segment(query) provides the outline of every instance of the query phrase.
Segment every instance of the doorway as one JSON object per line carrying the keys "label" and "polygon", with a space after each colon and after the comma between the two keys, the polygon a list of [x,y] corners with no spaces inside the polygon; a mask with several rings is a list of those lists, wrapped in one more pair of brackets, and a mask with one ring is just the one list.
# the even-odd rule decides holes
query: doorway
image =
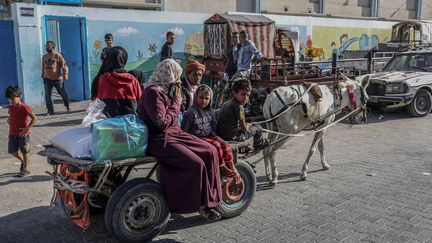
{"label": "doorway", "polygon": [[62,54],[68,66],[69,72],[69,79],[63,83],[69,99],[78,101],[88,99],[89,97],[89,83],[87,79],[88,75],[86,75],[88,65],[86,55],[86,30],[85,32],[86,25],[85,18],[77,17],[69,17],[45,16],[46,32],[46,41],[50,40],[55,42],[57,51]]}

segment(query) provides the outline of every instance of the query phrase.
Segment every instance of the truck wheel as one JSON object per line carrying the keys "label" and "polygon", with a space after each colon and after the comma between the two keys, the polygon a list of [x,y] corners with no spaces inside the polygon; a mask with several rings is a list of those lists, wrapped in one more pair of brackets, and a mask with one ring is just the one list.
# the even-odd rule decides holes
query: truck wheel
{"label": "truck wheel", "polygon": [[165,228],[170,217],[170,213],[168,207],[164,194],[163,189],[159,184],[149,179],[143,178],[138,178],[129,181],[119,187],[112,195],[108,202],[105,214],[105,223],[109,231],[115,235],[120,240],[124,242],[143,242],[151,240],[162,232]]}
{"label": "truck wheel", "polygon": [[[250,165],[242,161],[238,161],[236,164],[236,167],[241,177],[243,184],[238,188],[232,188],[233,194],[228,198],[224,194],[224,199],[222,203],[215,209],[225,218],[229,218],[237,216],[247,209],[249,205],[252,201],[255,193],[257,184],[255,174]],[[234,183],[227,183],[225,179],[222,186],[224,191],[228,189],[226,188],[232,186],[236,187]]]}
{"label": "truck wheel", "polygon": [[432,108],[432,97],[430,93],[426,90],[422,89],[423,90],[419,90],[413,99],[408,107],[408,111],[412,116],[417,117],[423,117],[429,114]]}

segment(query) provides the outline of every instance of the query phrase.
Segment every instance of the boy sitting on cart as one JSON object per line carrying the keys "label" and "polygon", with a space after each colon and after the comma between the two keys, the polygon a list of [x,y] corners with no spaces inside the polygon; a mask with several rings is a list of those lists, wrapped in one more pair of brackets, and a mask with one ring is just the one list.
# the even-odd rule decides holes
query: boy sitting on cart
{"label": "boy sitting on cart", "polygon": [[267,138],[263,138],[262,131],[262,127],[259,125],[254,125],[247,123],[245,117],[244,106],[248,101],[251,91],[251,87],[249,81],[245,79],[234,81],[233,88],[232,99],[224,103],[220,109],[217,121],[217,133],[223,140],[240,141],[244,141],[252,137],[254,141],[253,146],[256,151],[269,145],[270,143]]}

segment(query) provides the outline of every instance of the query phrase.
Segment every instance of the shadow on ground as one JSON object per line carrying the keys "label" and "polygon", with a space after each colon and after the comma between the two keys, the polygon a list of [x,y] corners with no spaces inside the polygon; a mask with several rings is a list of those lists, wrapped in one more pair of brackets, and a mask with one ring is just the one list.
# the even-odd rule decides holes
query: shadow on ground
{"label": "shadow on ground", "polygon": [[0,187],[14,183],[31,183],[44,181],[48,181],[52,180],[52,177],[47,175],[29,175],[22,177],[17,177],[18,173],[8,173],[0,175]]}
{"label": "shadow on ground", "polygon": [[82,118],[80,119],[68,120],[64,120],[56,122],[50,122],[42,124],[37,124],[33,126],[35,127],[55,127],[62,126],[60,127],[69,126],[73,126],[78,125],[82,123]]}
{"label": "shadow on ground", "polygon": [[114,236],[109,235],[103,221],[103,215],[98,215],[93,218],[93,223],[87,230],[83,230],[71,222],[60,209],[50,210],[48,206],[41,206],[10,214],[0,218],[0,228],[1,226],[0,236],[1,242],[85,242],[118,242]]}
{"label": "shadow on ground", "polygon": [[[119,242],[114,236],[107,232],[104,221],[104,215],[102,213],[92,216],[91,220],[92,224],[88,229],[84,230],[73,224],[71,220],[66,217],[62,209],[58,208],[52,210],[47,206],[41,206],[28,209],[5,216],[0,217],[0,238],[2,243],[28,242],[115,242]],[[173,214],[166,228],[160,236],[169,237],[172,235],[176,235],[176,231],[210,223],[198,215],[194,215],[187,217],[181,215]],[[167,242],[169,243],[180,242],[172,239],[157,239],[152,242]]]}

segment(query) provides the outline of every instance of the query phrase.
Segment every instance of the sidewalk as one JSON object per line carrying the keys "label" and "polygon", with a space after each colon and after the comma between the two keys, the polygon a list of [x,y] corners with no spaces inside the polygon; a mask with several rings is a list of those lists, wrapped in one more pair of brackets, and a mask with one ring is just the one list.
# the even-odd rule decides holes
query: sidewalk
{"label": "sidewalk", "polygon": [[[70,104],[71,112],[67,112],[61,100],[54,100],[54,105],[55,115],[51,116],[46,116],[46,109],[44,106],[32,107],[31,108],[38,118],[37,122],[31,131],[31,154],[36,154],[44,144],[48,144],[48,139],[57,133],[66,129],[74,127],[79,127],[84,116],[86,108],[88,107],[89,101],[73,102]],[[7,152],[9,127],[7,123],[8,112],[8,108],[0,108],[0,159],[8,158],[10,156]]]}

